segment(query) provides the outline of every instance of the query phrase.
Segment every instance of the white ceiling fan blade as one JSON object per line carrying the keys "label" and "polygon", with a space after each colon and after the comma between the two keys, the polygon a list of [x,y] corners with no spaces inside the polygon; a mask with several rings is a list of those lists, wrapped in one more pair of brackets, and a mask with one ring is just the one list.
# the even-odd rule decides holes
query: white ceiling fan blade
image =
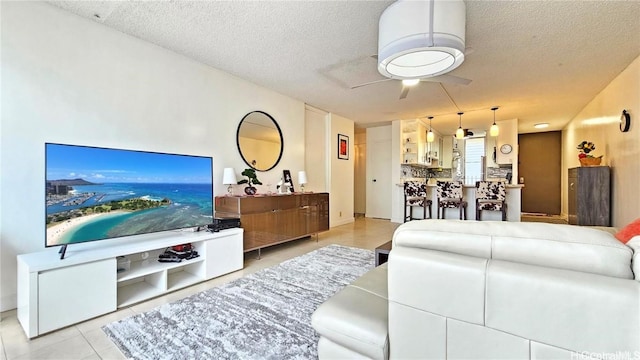
{"label": "white ceiling fan blade", "polygon": [[402,88],[401,93],[399,99],[405,99],[411,87],[403,85]]}
{"label": "white ceiling fan blade", "polygon": [[383,82],[391,80],[394,80],[392,79],[380,79],[382,80],[377,80],[361,84],[356,85],[351,87],[351,89],[355,89],[361,87],[369,85]]}
{"label": "white ceiling fan blade", "polygon": [[421,81],[434,82],[447,83],[463,85],[467,85],[471,83],[473,81],[472,80],[455,76],[453,75],[444,74],[442,75],[426,78],[422,78]]}

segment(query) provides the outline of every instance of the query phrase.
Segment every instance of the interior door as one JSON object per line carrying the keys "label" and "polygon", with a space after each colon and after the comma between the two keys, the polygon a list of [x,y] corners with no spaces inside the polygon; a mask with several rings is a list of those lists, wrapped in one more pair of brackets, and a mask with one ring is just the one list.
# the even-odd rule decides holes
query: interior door
{"label": "interior door", "polygon": [[522,202],[521,206],[522,212],[555,215],[559,215],[561,211],[561,131],[556,131],[539,133],[522,134],[518,136],[519,152],[519,166],[518,170],[519,176],[518,182],[525,185],[522,191]]}
{"label": "interior door", "polygon": [[368,162],[369,168],[366,189],[366,217],[389,219],[391,218],[391,202],[392,196],[391,175],[391,140],[388,139],[372,141],[368,147],[371,158]]}
{"label": "interior door", "polygon": [[366,214],[366,181],[367,183],[366,174],[366,144],[355,144],[355,157],[354,190],[354,213],[359,214]]}

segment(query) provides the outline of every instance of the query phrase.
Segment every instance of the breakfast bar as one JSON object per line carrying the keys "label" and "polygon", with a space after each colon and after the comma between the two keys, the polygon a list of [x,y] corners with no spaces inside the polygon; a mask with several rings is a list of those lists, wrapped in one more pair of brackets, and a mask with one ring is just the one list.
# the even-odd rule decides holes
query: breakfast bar
{"label": "breakfast bar", "polygon": [[[506,184],[507,221],[519,222],[521,215],[521,190],[524,185],[514,184]],[[475,219],[475,214],[476,206],[475,199],[476,189],[475,184],[463,184],[464,201],[468,203],[466,212],[467,214],[467,219],[471,220]],[[437,219],[437,197],[436,184],[428,181],[427,186],[427,198],[432,200],[432,209],[433,217]],[[482,211],[482,220],[501,220],[501,211]],[[459,214],[456,209],[446,209],[445,218],[450,219],[459,219]],[[399,199],[404,202],[404,183],[397,183],[397,187],[400,194]],[[415,207],[414,212],[416,217],[422,217],[422,209]]]}

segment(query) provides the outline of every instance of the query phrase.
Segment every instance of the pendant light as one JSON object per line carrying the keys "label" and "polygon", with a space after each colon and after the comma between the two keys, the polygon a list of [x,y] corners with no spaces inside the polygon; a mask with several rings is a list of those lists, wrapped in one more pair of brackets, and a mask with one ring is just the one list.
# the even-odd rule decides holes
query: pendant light
{"label": "pendant light", "polygon": [[431,127],[433,116],[430,116],[428,117],[429,121],[429,131],[427,134],[427,141],[428,143],[432,143],[434,140],[434,134],[432,130],[432,125]]}
{"label": "pendant light", "polygon": [[494,120],[492,125],[490,129],[490,136],[495,137],[499,135],[499,128],[497,124],[496,125],[495,115],[495,111],[500,107],[494,107],[490,109],[493,111],[494,115]]}
{"label": "pendant light", "polygon": [[461,124],[461,116],[465,113],[461,112],[456,113],[459,115],[459,127],[456,132],[456,136],[455,134],[456,139],[463,139],[465,134],[465,131],[462,129]]}

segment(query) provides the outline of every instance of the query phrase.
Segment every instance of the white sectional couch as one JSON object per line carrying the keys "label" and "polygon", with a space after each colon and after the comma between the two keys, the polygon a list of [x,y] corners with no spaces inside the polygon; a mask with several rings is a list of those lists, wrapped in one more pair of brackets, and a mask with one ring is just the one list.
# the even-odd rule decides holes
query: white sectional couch
{"label": "white sectional couch", "polygon": [[374,269],[320,306],[311,322],[320,335],[319,359],[353,358],[398,359],[584,359],[592,358],[625,359],[640,358],[640,286],[632,270],[640,270],[640,261],[633,262],[640,250],[640,237],[635,237],[626,245],[616,240],[610,232],[578,226],[537,223],[485,222],[450,220],[421,220],[400,225],[394,235],[388,266]]}

